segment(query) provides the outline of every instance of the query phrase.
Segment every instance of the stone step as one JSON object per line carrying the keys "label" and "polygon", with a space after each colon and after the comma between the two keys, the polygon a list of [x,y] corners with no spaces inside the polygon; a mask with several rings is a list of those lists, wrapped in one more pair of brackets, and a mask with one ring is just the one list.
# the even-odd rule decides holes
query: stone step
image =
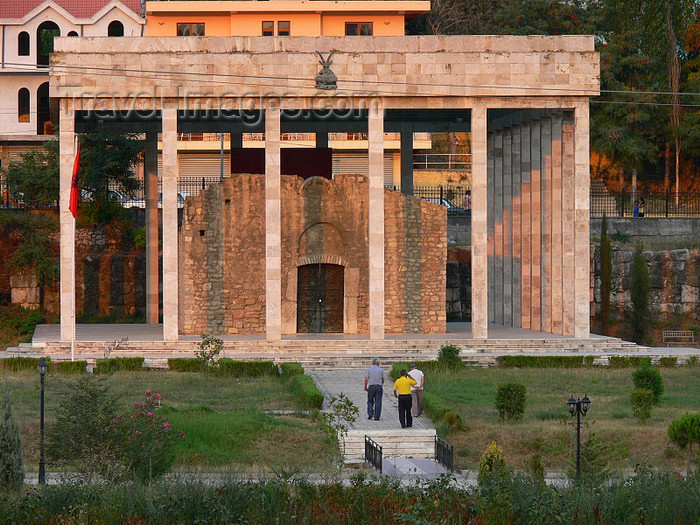
{"label": "stone step", "polygon": [[345,440],[345,451],[346,459],[364,459],[365,435],[367,435],[382,447],[383,457],[426,458],[435,458],[435,437],[436,433],[434,429],[417,429],[412,428],[402,429],[397,425],[397,430],[376,430],[372,431],[350,430]]}

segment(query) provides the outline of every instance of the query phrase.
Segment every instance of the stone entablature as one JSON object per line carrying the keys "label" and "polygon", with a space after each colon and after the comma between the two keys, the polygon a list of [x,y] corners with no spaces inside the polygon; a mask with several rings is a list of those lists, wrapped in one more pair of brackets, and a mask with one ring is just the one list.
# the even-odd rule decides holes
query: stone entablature
{"label": "stone entablature", "polygon": [[[187,202],[181,239],[180,328],[183,334],[217,333],[222,334],[265,334],[265,279],[264,176],[234,174],[221,185],[212,186]],[[282,274],[282,331],[286,334],[297,333],[297,274],[299,266],[320,263],[341,265],[344,269],[344,333],[369,333],[368,230],[368,178],[360,176],[339,175],[332,181],[316,177],[305,180],[294,176],[281,176]],[[387,333],[435,333],[444,331],[445,315],[446,211],[443,207],[387,189],[385,193],[385,321]]]}
{"label": "stone entablature", "polygon": [[[599,59],[591,36],[524,37],[520,36],[389,36],[383,37],[205,37],[103,38],[57,38],[53,57],[52,96],[84,97],[91,88],[104,85],[103,70],[109,69],[113,78],[120,79],[110,84],[108,93],[98,88],[99,97],[128,97],[122,102],[128,106],[136,94],[142,94],[139,104],[154,104],[148,97],[183,98],[181,107],[191,107],[197,97],[269,97],[312,97],[318,94],[313,79],[320,69],[317,52],[327,54],[334,50],[332,69],[338,78],[338,95],[351,96],[359,91],[363,97],[381,96],[388,108],[393,97],[483,97],[594,96],[598,94],[600,79]],[[168,71],[173,75],[154,74],[157,70]],[[222,82],[212,82],[219,74]],[[282,96],[279,89],[290,90]],[[406,106],[395,100],[396,107]],[[298,100],[299,105],[312,102]],[[89,107],[90,100],[82,102]],[[93,73],[91,67],[100,68]]]}

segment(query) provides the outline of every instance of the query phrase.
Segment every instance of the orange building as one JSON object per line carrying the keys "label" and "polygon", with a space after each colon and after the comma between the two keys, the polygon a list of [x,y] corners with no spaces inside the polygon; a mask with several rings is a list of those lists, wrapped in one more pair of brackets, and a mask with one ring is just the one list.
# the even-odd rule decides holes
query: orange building
{"label": "orange building", "polygon": [[246,1],[148,1],[146,9],[146,36],[350,36],[354,35],[371,36],[404,36],[405,19],[430,12],[430,1],[340,1],[292,0]]}

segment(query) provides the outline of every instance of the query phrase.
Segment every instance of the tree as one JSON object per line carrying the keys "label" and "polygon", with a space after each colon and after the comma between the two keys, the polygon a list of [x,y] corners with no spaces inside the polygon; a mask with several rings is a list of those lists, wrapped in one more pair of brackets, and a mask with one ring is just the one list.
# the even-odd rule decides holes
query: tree
{"label": "tree", "polygon": [[692,449],[692,444],[700,444],[700,412],[691,414],[686,413],[679,419],[672,421],[667,430],[668,435],[672,442],[682,449],[687,449],[687,464],[686,477],[689,476],[691,463]]}
{"label": "tree", "polygon": [[21,488],[24,480],[24,475],[22,455],[22,443],[19,428],[16,420],[13,415],[10,395],[8,391],[3,389],[3,410],[0,416],[0,490],[6,489],[11,490],[15,490]]}
{"label": "tree", "polygon": [[59,191],[59,166],[58,141],[52,140],[43,144],[41,148],[33,149],[20,155],[21,160],[10,163],[6,171],[6,179],[8,183],[8,192],[15,200],[26,205],[35,205],[44,206],[57,204]]}
{"label": "tree", "polygon": [[632,305],[632,309],[629,315],[633,331],[633,340],[639,344],[644,344],[647,340],[647,329],[650,319],[649,297],[650,289],[650,280],[646,260],[643,254],[643,246],[639,243],[636,247],[632,263],[630,279],[631,280],[630,291]]}
{"label": "tree", "polygon": [[600,315],[602,335],[608,335],[610,318],[610,298],[612,282],[612,251],[610,238],[607,233],[607,218],[604,213],[601,228],[601,268],[600,272],[601,282],[601,308]]}

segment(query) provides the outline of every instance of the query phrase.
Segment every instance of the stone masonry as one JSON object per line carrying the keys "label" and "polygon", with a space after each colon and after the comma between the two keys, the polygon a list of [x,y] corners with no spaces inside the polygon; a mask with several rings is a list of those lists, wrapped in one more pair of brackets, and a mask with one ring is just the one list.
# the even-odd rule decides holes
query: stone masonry
{"label": "stone masonry", "polygon": [[[180,281],[180,328],[183,334],[265,334],[264,176],[235,174],[187,201],[181,238]],[[331,181],[316,177],[305,180],[294,176],[281,176],[282,230],[282,328],[284,334],[297,333],[297,278],[299,266],[320,263],[341,265],[344,269],[344,333],[367,333],[369,329],[368,232],[368,180],[364,176],[340,175]],[[445,313],[446,213],[443,207],[386,189],[385,194],[385,278],[386,300],[385,321],[387,333],[444,332]]]}

